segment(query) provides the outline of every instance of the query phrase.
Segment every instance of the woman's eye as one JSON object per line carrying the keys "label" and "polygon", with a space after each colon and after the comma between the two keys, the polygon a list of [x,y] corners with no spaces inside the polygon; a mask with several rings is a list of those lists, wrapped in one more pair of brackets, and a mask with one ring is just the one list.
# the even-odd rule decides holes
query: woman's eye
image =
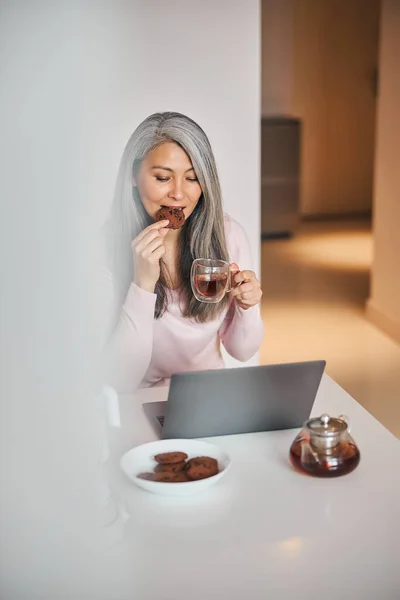
{"label": "woman's eye", "polygon": [[157,181],[163,182],[167,182],[168,180],[168,178],[165,178],[157,176],[155,177]]}
{"label": "woman's eye", "polygon": [[197,178],[188,178],[188,181],[195,182],[199,181],[198,180]]}

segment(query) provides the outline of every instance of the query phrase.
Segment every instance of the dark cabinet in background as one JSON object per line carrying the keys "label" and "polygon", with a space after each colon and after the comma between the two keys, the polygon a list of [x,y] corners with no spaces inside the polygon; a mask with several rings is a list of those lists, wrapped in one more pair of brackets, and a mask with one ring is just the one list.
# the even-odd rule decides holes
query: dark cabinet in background
{"label": "dark cabinet in background", "polygon": [[299,220],[300,180],[300,145],[301,125],[299,120],[291,117],[263,117],[261,123],[261,221],[262,238],[292,235],[296,228]]}

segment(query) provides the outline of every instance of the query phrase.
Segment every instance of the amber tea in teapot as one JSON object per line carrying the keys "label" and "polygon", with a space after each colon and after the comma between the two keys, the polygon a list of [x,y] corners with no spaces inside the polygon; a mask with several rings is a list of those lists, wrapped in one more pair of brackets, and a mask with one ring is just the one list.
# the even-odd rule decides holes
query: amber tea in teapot
{"label": "amber tea in teapot", "polygon": [[302,472],[319,477],[334,477],[349,473],[356,468],[360,460],[360,453],[350,433],[348,419],[343,414],[338,418],[332,418],[325,414],[320,417],[310,419],[304,424],[302,429],[295,439],[290,449],[290,459],[293,465]]}

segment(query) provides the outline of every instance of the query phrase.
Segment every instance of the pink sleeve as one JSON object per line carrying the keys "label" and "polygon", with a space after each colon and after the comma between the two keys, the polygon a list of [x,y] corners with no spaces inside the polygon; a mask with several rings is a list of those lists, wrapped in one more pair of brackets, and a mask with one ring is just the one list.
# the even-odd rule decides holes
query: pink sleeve
{"label": "pink sleeve", "polygon": [[[264,334],[264,327],[261,318],[259,305],[253,307],[245,310],[239,307],[234,299],[231,305],[219,331],[220,338],[228,353],[233,357],[243,362],[249,360],[258,350],[261,344]],[[239,266],[240,270],[254,270],[253,262],[247,237],[242,227],[230,217],[226,217],[226,233],[228,249],[230,257],[230,262],[236,262]]]}
{"label": "pink sleeve", "polygon": [[[107,341],[104,348],[104,356],[106,379],[106,383],[111,386],[119,393],[131,393],[138,388],[148,368],[152,356],[154,313],[156,298],[156,294],[145,291],[132,283],[129,288],[124,304],[120,312],[118,321]],[[109,304],[111,315],[113,310],[110,302]]]}

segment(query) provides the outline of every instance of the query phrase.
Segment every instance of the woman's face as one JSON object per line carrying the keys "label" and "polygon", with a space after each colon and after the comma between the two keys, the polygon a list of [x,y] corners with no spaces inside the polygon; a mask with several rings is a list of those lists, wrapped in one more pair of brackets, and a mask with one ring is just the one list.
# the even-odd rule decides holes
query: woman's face
{"label": "woman's face", "polygon": [[142,163],[140,167],[136,183],[144,208],[150,217],[155,218],[156,213],[162,206],[182,208],[186,219],[190,216],[199,201],[202,191],[189,157],[181,146],[173,142],[166,142],[149,153]]}

